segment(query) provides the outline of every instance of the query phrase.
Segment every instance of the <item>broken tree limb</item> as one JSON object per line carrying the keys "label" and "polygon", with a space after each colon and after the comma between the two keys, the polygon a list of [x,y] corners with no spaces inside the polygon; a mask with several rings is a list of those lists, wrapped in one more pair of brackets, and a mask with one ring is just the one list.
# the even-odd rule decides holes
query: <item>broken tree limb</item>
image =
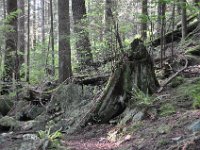
{"label": "broken tree limb", "polygon": [[162,84],[164,85],[161,85],[161,86],[157,92],[158,93],[160,93],[168,83],[169,83],[178,75],[188,67],[188,61],[186,57],[184,55],[185,62],[185,66],[174,74],[170,77],[169,78],[167,81]]}

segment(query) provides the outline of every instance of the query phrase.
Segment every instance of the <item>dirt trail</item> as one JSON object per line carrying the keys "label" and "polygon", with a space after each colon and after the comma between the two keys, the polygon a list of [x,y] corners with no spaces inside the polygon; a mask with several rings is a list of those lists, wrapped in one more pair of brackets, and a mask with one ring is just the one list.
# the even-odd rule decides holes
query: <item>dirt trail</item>
{"label": "dirt trail", "polygon": [[87,139],[71,140],[65,142],[65,143],[70,150],[113,150],[117,148],[118,147],[116,143],[112,143],[107,140],[103,138],[94,138],[92,139]]}

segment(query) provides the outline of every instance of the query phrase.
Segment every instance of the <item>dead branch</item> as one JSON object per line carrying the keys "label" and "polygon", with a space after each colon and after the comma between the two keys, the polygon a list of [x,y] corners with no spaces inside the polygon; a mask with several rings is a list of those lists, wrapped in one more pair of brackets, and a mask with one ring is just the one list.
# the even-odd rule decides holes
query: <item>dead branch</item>
{"label": "dead branch", "polygon": [[169,83],[178,75],[188,67],[188,61],[186,57],[184,55],[185,62],[185,66],[174,74],[162,85],[161,86],[157,92],[158,93],[160,93],[168,83]]}

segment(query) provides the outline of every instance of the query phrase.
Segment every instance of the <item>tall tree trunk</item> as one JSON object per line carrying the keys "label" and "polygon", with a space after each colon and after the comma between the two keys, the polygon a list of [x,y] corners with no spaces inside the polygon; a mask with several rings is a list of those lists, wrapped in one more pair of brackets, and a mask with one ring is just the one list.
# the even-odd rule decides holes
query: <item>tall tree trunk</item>
{"label": "tall tree trunk", "polygon": [[106,59],[107,57],[105,56],[110,55],[112,54],[110,54],[113,50],[113,39],[112,41],[113,37],[112,28],[113,24],[112,19],[112,12],[113,4],[113,0],[106,0],[105,3],[105,39],[107,48],[109,51],[104,52],[104,56],[105,54],[104,58]]}
{"label": "tall tree trunk", "polygon": [[25,0],[18,0],[18,9],[22,10],[21,11],[18,17],[18,43],[19,59],[19,63],[20,67],[24,62],[25,50],[25,34],[24,36],[25,32],[25,11],[24,6],[25,8],[24,1]]}
{"label": "tall tree trunk", "polygon": [[161,60],[160,64],[162,68],[164,55],[165,51],[164,53],[165,49],[165,35],[164,37],[165,33],[165,23],[166,25],[165,20],[166,4],[167,3],[161,0],[159,0],[158,7],[158,34],[161,38],[161,44],[160,42],[161,47],[160,54]]}
{"label": "tall tree trunk", "polygon": [[43,0],[41,0],[42,6],[42,43],[44,46],[45,42],[45,1]]}
{"label": "tall tree trunk", "polygon": [[28,3],[28,8],[27,23],[27,44],[26,59],[26,81],[29,82],[30,80],[30,4],[31,6],[30,1],[26,2]]}
{"label": "tall tree trunk", "polygon": [[182,40],[185,40],[187,33],[187,16],[186,9],[187,11],[186,6],[186,0],[182,0],[181,6],[182,14],[182,18],[181,16],[182,20],[181,19],[182,23]]}
{"label": "tall tree trunk", "polygon": [[5,0],[3,0],[3,12],[4,20],[6,17],[6,4]]}
{"label": "tall tree trunk", "polygon": [[147,37],[147,23],[148,19],[147,21],[148,9],[148,5],[147,7],[148,0],[142,0],[142,11],[141,26],[141,35],[143,40],[145,40]]}
{"label": "tall tree trunk", "polygon": [[79,63],[81,69],[83,69],[88,65],[90,65],[93,61],[93,57],[91,51],[89,36],[89,32],[88,34],[86,27],[87,29],[86,11],[85,0],[73,0],[72,3],[72,7],[74,23],[74,32],[76,35],[76,42],[77,56]]}
{"label": "tall tree trunk", "polygon": [[[6,46],[5,63],[5,73],[4,80],[11,81],[14,74],[15,79],[17,79],[19,78],[18,74],[19,74],[18,54],[17,53],[17,41],[18,36],[17,31],[17,17],[14,17],[13,19],[8,22],[8,24],[13,31],[14,32],[11,32],[7,33],[6,38]],[[11,13],[17,11],[17,0],[7,0],[7,11],[8,15],[11,15]]]}
{"label": "tall tree trunk", "polygon": [[36,0],[33,0],[33,38],[32,36],[33,40],[33,50],[35,48],[36,44],[36,39],[37,41],[36,34],[36,29],[37,31],[36,26]]}
{"label": "tall tree trunk", "polygon": [[70,39],[70,25],[69,8],[69,0],[58,0],[58,5],[59,27],[59,81],[62,82],[66,80],[67,78],[71,77],[72,73],[71,62],[71,56]]}
{"label": "tall tree trunk", "polygon": [[51,63],[52,67],[52,74],[54,77],[55,71],[55,56],[54,52],[55,54],[54,45],[54,22],[53,11],[53,7],[52,2],[53,4],[52,0],[50,0],[50,6],[51,20],[51,42],[52,54],[51,52],[52,56],[52,65]]}

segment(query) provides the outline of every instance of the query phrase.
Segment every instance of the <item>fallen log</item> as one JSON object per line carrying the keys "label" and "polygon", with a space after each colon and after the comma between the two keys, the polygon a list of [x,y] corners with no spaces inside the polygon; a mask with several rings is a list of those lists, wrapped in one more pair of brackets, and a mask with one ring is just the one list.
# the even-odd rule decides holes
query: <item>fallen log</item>
{"label": "fallen log", "polygon": [[108,79],[110,75],[111,74],[104,74],[106,75],[102,75],[90,77],[89,76],[85,77],[77,77],[73,78],[73,81],[72,82],[76,84],[85,85],[93,85],[93,86],[97,85],[101,85],[105,83]]}
{"label": "fallen log", "polygon": [[[177,41],[181,40],[182,34],[182,30],[183,29],[179,28],[175,30],[167,33],[165,34],[164,39],[166,40],[166,44],[171,43],[173,41]],[[187,34],[188,34],[197,28],[197,27],[199,23],[199,21],[197,21],[193,23],[189,25],[188,24],[187,30]],[[152,44],[151,45],[155,47],[160,45],[161,41],[161,37],[158,38],[153,41],[152,40]]]}

